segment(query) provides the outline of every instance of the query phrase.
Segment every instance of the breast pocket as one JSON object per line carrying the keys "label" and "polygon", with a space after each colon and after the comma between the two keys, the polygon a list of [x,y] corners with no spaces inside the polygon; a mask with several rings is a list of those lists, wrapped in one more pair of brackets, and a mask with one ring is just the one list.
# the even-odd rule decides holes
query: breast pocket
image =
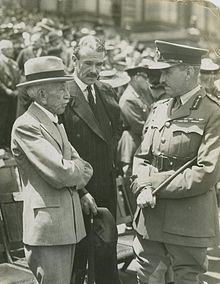
{"label": "breast pocket", "polygon": [[176,156],[186,157],[188,156],[190,157],[198,152],[199,147],[201,143],[204,131],[204,124],[196,124],[192,125],[180,123],[178,124],[173,124],[171,128],[172,133],[172,137],[170,141],[170,152],[174,152],[173,155]]}

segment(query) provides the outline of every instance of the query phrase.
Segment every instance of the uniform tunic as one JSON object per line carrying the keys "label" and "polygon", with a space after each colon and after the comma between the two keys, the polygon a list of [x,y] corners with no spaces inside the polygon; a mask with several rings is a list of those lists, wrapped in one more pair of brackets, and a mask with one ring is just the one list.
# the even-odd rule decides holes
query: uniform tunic
{"label": "uniform tunic", "polygon": [[[220,164],[220,129],[219,125],[220,117],[220,108],[217,102],[212,100],[202,89],[196,92],[189,100],[176,111],[171,114],[171,110],[173,103],[173,99],[169,99],[156,104],[145,126],[145,135],[134,163],[134,174],[138,174],[138,178],[155,187],[157,182],[158,178],[166,179],[164,173],[170,170],[175,170],[192,158],[197,155],[197,163],[191,167],[186,169],[169,183],[157,196],[157,203],[154,209],[148,207],[143,209],[137,209],[134,221],[134,226],[137,232],[145,238],[156,241],[186,246],[203,247],[210,246],[217,243],[219,230],[216,197],[214,189],[215,184],[220,180],[220,174],[219,170]],[[133,189],[135,192],[135,185]]]}

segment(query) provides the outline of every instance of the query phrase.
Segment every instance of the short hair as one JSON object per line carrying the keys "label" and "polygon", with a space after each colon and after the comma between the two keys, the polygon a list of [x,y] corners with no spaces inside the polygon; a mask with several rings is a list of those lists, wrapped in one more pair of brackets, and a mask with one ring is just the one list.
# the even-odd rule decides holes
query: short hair
{"label": "short hair", "polygon": [[38,98],[38,92],[42,89],[50,90],[48,89],[53,88],[54,88],[54,82],[49,82],[42,84],[38,83],[40,84],[31,85],[26,87],[26,91],[28,95],[31,99],[35,101],[36,100],[37,102]]}
{"label": "short hair", "polygon": [[103,52],[106,53],[104,42],[100,38],[92,36],[93,35],[88,35],[81,38],[78,43],[74,49],[73,55],[74,54],[79,60],[79,54],[81,49],[86,48],[99,52]]}

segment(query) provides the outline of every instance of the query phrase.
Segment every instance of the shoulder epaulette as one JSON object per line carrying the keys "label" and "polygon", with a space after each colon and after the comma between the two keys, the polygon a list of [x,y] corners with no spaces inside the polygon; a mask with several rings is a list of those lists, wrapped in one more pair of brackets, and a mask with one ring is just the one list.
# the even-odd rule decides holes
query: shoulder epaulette
{"label": "shoulder epaulette", "polygon": [[206,96],[214,102],[219,106],[220,106],[220,96],[216,96],[212,94],[208,93],[206,93]]}

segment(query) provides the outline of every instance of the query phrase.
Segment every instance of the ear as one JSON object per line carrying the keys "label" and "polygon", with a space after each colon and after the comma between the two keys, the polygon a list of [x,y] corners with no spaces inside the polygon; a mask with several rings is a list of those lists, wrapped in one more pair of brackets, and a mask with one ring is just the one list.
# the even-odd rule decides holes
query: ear
{"label": "ear", "polygon": [[37,93],[37,95],[40,101],[43,105],[46,105],[47,103],[47,95],[46,91],[43,87],[39,89]]}
{"label": "ear", "polygon": [[189,80],[192,75],[193,77],[194,69],[191,67],[193,66],[188,66],[186,69],[186,80]]}

